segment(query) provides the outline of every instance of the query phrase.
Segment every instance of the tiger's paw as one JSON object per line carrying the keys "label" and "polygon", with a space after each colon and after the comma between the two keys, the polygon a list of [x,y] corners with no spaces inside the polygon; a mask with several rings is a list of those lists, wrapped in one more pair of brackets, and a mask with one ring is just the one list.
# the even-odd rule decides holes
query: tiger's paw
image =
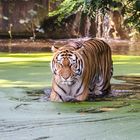
{"label": "tiger's paw", "polygon": [[65,100],[64,102],[80,102],[80,101],[73,97],[69,97],[69,95]]}

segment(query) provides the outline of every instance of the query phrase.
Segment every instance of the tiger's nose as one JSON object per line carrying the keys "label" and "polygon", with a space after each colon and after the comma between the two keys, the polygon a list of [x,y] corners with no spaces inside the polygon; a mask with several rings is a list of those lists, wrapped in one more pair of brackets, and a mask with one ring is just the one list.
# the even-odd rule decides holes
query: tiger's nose
{"label": "tiger's nose", "polygon": [[66,80],[70,77],[70,74],[68,73],[63,73],[62,77]]}
{"label": "tiger's nose", "polygon": [[61,72],[61,75],[66,81],[71,75],[70,69],[66,69]]}

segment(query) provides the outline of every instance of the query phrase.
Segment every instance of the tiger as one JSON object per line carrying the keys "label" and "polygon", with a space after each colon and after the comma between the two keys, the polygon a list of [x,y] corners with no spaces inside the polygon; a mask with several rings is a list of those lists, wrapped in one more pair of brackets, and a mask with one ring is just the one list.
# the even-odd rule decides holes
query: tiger
{"label": "tiger", "polygon": [[109,94],[111,90],[111,86],[110,81],[113,74],[113,64],[110,46],[104,41],[99,39],[93,38],[92,38],[85,41],[83,41],[68,43],[67,44],[60,47],[52,46],[53,55],[51,63],[52,79],[52,90],[50,95],[50,99],[51,101],[62,102],[79,101],[83,101],[87,100],[90,95],[93,95],[93,97],[102,97]]}

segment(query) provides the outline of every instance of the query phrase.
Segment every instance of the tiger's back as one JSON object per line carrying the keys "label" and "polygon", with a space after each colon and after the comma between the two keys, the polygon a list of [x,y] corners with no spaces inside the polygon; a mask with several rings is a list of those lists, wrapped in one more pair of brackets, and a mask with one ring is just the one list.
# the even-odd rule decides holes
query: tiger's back
{"label": "tiger's back", "polygon": [[87,98],[90,94],[94,96],[103,96],[109,94],[110,90],[111,90],[110,81],[112,75],[113,69],[111,55],[111,50],[108,44],[101,40],[93,39],[91,39],[84,42],[75,42],[74,44],[70,45],[69,44],[60,48],[55,51],[52,62],[51,63],[53,75],[52,87],[51,100],[54,101],[68,101],[77,100],[82,101],[87,99]]}

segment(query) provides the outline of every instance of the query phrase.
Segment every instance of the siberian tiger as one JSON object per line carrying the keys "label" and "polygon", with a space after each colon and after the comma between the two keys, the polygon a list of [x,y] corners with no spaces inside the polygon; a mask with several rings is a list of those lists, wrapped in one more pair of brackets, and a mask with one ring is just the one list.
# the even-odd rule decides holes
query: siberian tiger
{"label": "siberian tiger", "polygon": [[50,96],[50,100],[53,101],[61,102],[74,101],[85,101],[91,93],[94,96],[103,96],[109,94],[111,89],[110,80],[113,73],[113,68],[112,64],[111,51],[109,45],[102,40],[96,39],[89,39],[89,40],[82,42],[76,42],[69,44],[63,46],[59,48],[53,47],[52,49],[54,53],[53,58],[51,62],[51,69],[53,74],[52,85],[52,91]]}

